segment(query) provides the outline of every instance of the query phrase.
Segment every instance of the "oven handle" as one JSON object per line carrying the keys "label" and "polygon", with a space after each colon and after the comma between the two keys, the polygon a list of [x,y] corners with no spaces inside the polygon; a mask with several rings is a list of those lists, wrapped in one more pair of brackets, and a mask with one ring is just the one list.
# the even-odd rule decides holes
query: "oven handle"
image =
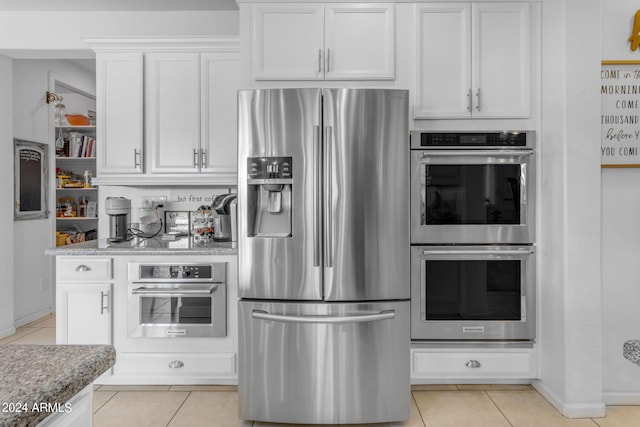
{"label": "oven handle", "polygon": [[315,315],[309,316],[296,316],[269,314],[268,312],[260,310],[253,310],[252,317],[256,319],[265,320],[294,323],[323,323],[334,324],[357,323],[391,319],[395,318],[395,310],[387,310],[374,314],[355,315],[345,316],[319,316]]}
{"label": "oven handle", "polygon": [[447,156],[472,156],[493,157],[524,156],[532,156],[535,151],[526,149],[528,150],[454,150],[433,150],[421,152],[420,157],[422,158],[432,156],[444,157]]}
{"label": "oven handle", "polygon": [[422,255],[514,255],[533,254],[535,251],[532,249],[508,250],[485,250],[487,251],[479,250],[457,250],[424,250]]}
{"label": "oven handle", "polygon": [[206,296],[210,295],[216,290],[218,286],[217,285],[206,288],[200,289],[187,289],[183,290],[171,289],[166,289],[166,290],[155,288],[144,288],[146,287],[133,288],[131,291],[132,294],[150,295],[165,296],[182,296],[186,295],[191,296],[195,296],[199,295]]}

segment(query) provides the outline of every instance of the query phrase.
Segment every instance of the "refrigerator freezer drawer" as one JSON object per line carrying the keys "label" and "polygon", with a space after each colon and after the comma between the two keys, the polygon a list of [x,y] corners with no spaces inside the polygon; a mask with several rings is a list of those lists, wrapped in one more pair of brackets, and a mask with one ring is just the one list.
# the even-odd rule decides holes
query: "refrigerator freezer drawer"
{"label": "refrigerator freezer drawer", "polygon": [[409,301],[362,303],[293,303],[241,301],[239,305],[240,336],[239,343],[239,384],[240,414],[243,419],[270,422],[313,424],[339,424],[385,422],[405,420],[409,418],[410,404],[410,370]]}

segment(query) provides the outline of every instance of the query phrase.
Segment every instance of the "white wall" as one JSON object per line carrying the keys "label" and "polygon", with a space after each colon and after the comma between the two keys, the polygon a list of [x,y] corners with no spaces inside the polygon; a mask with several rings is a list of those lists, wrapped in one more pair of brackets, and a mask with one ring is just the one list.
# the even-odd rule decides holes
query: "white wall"
{"label": "white wall", "polygon": [[[13,314],[16,326],[20,326],[54,311],[52,295],[54,291],[53,260],[44,254],[45,249],[55,246],[53,233],[55,212],[46,219],[13,222],[13,251],[14,255],[13,270],[15,277]],[[45,104],[45,92],[48,88],[50,72],[56,75],[58,79],[79,88],[88,93],[95,94],[95,76],[86,70],[64,60],[13,60],[13,135],[18,138],[49,144],[52,132],[53,106]],[[1,173],[6,174],[4,182],[14,182],[9,169],[3,169]],[[49,146],[50,165],[53,166],[54,149]],[[51,191],[54,184],[50,182]]]}
{"label": "white wall", "polygon": [[4,201],[0,207],[0,229],[5,230],[0,258],[0,269],[3,273],[3,277],[0,281],[0,338],[14,333],[13,294],[13,235],[11,231],[13,227],[13,204],[9,201],[13,200],[13,147],[12,134],[13,124],[12,120],[13,114],[13,95],[12,88],[13,84],[12,73],[13,61],[9,58],[0,54],[0,101],[0,171],[4,171],[4,185],[0,186],[0,199]]}
{"label": "white wall", "polygon": [[[602,294],[603,314],[603,388],[605,404],[640,404],[640,367],[624,359],[622,351],[624,341],[632,339],[640,339],[640,233],[640,169],[602,169],[602,272],[603,290]],[[640,51],[631,51],[627,40],[631,32],[633,18],[640,5],[626,0],[607,0],[603,5],[602,25],[603,29],[602,60],[631,60],[640,61]]]}
{"label": "white wall", "polygon": [[604,416],[604,406],[602,402],[602,355],[601,267],[600,156],[600,93],[600,59],[601,27],[600,0],[560,0],[543,2],[542,81],[542,139],[544,146],[542,153],[542,237],[540,254],[543,265],[540,295],[541,328],[540,335],[541,381],[534,385],[565,415],[571,417],[589,417]]}
{"label": "white wall", "polygon": [[0,49],[29,51],[34,50],[45,57],[51,57],[51,51],[64,51],[67,55],[58,57],[93,57],[88,46],[82,41],[82,37],[170,36],[192,36],[239,35],[238,12],[234,11],[130,11],[126,12],[110,11],[84,11],[80,12],[64,11],[1,11],[0,16]]}

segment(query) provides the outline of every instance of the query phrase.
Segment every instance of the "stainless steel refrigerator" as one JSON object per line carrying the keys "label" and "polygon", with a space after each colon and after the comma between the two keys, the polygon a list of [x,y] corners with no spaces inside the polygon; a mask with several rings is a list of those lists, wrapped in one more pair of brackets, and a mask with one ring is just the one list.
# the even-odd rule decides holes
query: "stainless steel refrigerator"
{"label": "stainless steel refrigerator", "polygon": [[410,408],[410,306],[408,92],[403,90],[369,89],[268,89],[239,92],[238,226],[239,270],[239,400],[241,419],[271,422],[330,424],[386,422],[408,419]]}

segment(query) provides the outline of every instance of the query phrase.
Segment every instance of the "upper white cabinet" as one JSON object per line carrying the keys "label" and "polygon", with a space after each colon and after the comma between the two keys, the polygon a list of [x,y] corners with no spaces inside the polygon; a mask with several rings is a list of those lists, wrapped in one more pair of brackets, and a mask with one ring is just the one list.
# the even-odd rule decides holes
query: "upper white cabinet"
{"label": "upper white cabinet", "polygon": [[146,185],[185,184],[234,185],[237,179],[236,92],[240,87],[240,64],[238,39],[186,39],[123,40],[113,46],[107,41],[93,42],[98,64],[98,105],[98,133],[102,141],[96,180],[102,184],[125,185],[129,184]]}
{"label": "upper white cabinet", "polygon": [[255,80],[389,80],[395,78],[395,22],[394,5],[390,3],[325,3],[270,3],[253,5],[253,71]]}
{"label": "upper white cabinet", "polygon": [[414,118],[528,118],[531,113],[531,78],[533,65],[531,43],[531,13],[529,3],[427,3],[415,5],[417,45],[416,60],[416,82]]}
{"label": "upper white cabinet", "polygon": [[149,147],[149,152],[147,158],[150,173],[190,173],[199,172],[202,153],[200,142],[200,55],[196,53],[173,52],[169,53],[150,53],[145,55],[145,107],[146,141]]}
{"label": "upper white cabinet", "polygon": [[97,146],[97,166],[98,174],[139,174],[143,172],[142,163],[143,131],[143,54],[139,52],[110,52],[96,55],[97,112],[97,138],[100,142]]}

